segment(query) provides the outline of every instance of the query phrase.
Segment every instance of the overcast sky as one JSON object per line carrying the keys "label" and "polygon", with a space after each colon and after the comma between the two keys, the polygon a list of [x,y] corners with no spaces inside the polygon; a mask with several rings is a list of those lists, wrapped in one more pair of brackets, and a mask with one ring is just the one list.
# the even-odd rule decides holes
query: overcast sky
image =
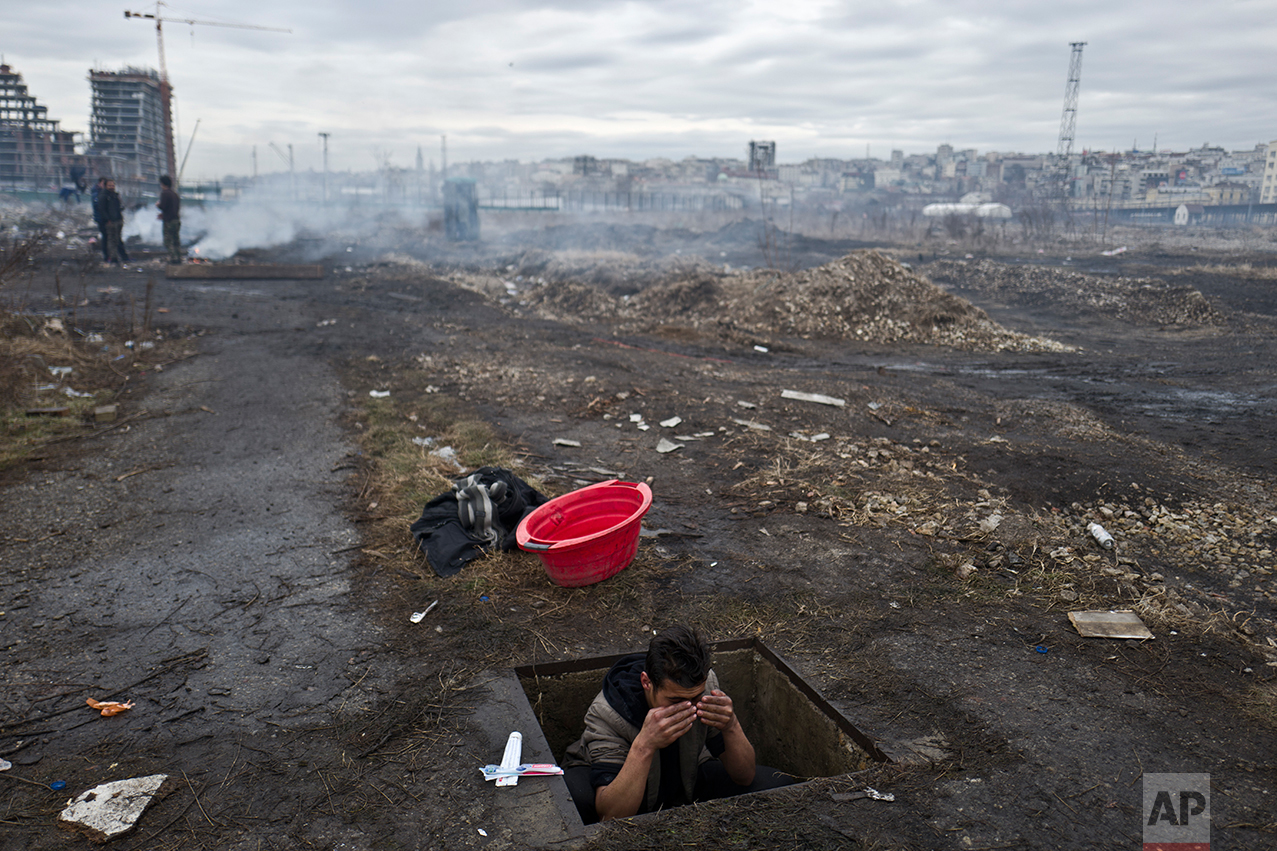
{"label": "overcast sky", "polygon": [[[957,0],[902,0],[898,2],[816,2],[812,0],[632,0],[473,0],[462,2],[180,0],[165,16],[289,28],[292,34],[169,23],[163,29],[183,148],[200,118],[186,179],[249,173],[255,144],[262,172],[285,167],[267,145],[294,146],[297,169],[321,168],[318,131],[330,132],[330,168],[368,170],[387,158],[395,165],[414,166],[418,145],[437,165],[441,134],[447,134],[449,161],[562,157],[580,154],[631,159],[742,156],[749,139],[776,140],[781,163],[819,156],[844,158],[934,151],[940,143],[983,151],[1055,151],[1072,41],[1085,41],[1075,150],[1129,148],[1183,149],[1208,143],[1241,150],[1277,138],[1277,0],[1127,2],[1116,0],[1046,3]],[[157,66],[155,29],[149,22],[124,19],[123,10],[156,11],[128,0],[3,0],[0,51],[65,130],[88,130],[90,67]]]}

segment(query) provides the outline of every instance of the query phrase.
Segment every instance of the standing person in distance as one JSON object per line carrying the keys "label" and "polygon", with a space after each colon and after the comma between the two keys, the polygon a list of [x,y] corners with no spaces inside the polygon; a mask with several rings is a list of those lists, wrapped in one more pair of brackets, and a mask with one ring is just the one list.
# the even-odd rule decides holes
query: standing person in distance
{"label": "standing person in distance", "polygon": [[106,178],[100,177],[91,190],[91,198],[93,217],[94,221],[98,228],[100,236],[99,241],[104,263],[109,261],[108,244],[105,225],[101,210],[101,197],[105,188]]}
{"label": "standing person in distance", "polygon": [[106,262],[119,264],[129,262],[129,258],[122,239],[122,231],[124,223],[122,202],[112,179],[107,178],[99,202],[107,244],[108,257]]}
{"label": "standing person in distance", "polygon": [[181,264],[183,260],[181,250],[180,233],[181,224],[180,215],[181,196],[172,188],[172,180],[168,175],[160,176],[161,191],[157,206],[160,211],[158,217],[162,222],[164,245],[168,253],[168,264]]}

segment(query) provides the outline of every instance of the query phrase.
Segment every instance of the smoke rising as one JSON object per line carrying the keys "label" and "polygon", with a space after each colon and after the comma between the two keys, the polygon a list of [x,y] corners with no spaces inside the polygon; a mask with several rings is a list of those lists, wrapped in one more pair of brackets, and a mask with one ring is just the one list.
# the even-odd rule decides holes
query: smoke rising
{"label": "smoke rising", "polygon": [[[315,243],[308,253],[315,259],[340,248],[339,244],[360,240],[390,225],[426,226],[427,213],[422,210],[411,211],[344,204],[325,205],[281,199],[274,193],[249,191],[236,200],[210,202],[203,205],[187,201],[182,208],[182,239],[192,255],[209,260],[224,260],[245,249],[265,249],[288,244],[301,237],[310,237]],[[162,244],[162,227],[154,207],[150,206],[130,211],[125,216],[124,238],[136,236],[147,244]]]}

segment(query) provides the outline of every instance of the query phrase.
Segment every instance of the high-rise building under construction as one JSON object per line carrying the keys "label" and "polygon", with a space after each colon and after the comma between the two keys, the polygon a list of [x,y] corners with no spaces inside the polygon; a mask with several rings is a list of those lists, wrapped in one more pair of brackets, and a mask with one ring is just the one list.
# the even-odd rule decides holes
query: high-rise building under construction
{"label": "high-rise building under construction", "polygon": [[92,106],[89,152],[100,164],[103,159],[109,160],[109,165],[98,165],[98,170],[118,181],[136,181],[141,189],[154,189],[160,175],[168,171],[166,148],[166,125],[169,120],[159,74],[155,70],[129,67],[119,71],[91,70]]}
{"label": "high-rise building under construction", "polygon": [[40,105],[34,96],[30,95],[21,76],[6,64],[0,64],[0,187],[12,190],[45,191],[56,188],[70,177],[69,171],[76,166],[73,132],[61,130],[59,121],[47,118],[47,107]]}

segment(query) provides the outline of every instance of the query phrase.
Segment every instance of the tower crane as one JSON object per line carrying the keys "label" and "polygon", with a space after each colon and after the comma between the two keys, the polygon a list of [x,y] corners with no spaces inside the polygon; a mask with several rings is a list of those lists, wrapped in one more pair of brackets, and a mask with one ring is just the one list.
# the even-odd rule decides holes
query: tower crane
{"label": "tower crane", "polygon": [[164,22],[192,25],[206,25],[233,28],[291,33],[290,29],[184,18],[166,17],[161,16],[161,7],[168,5],[162,0],[157,0],[155,13],[144,13],[124,11],[125,18],[135,18],[155,21],[159,62],[162,115],[165,137],[167,174],[174,175],[176,171],[176,160],[171,117],[171,88],[168,77],[165,54],[162,25]]}
{"label": "tower crane", "polygon": [[1066,205],[1069,194],[1069,169],[1075,132],[1083,48],[1087,42],[1070,42],[1071,53],[1057,148],[1057,184],[1055,188],[1062,204]]}

